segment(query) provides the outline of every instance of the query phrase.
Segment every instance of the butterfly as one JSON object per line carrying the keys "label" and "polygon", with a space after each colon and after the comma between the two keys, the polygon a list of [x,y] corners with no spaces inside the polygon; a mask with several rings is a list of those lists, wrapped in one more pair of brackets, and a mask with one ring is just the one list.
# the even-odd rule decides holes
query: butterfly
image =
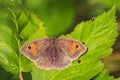
{"label": "butterfly", "polygon": [[72,39],[64,38],[42,38],[40,39],[34,40],[25,44],[20,48],[20,52],[29,59],[33,62],[35,63],[35,65],[41,69],[50,70],[59,70],[69,67],[73,60],[74,60],[78,58],[83,54],[85,53],[87,49],[86,45],[85,45],[82,43],[78,41]]}

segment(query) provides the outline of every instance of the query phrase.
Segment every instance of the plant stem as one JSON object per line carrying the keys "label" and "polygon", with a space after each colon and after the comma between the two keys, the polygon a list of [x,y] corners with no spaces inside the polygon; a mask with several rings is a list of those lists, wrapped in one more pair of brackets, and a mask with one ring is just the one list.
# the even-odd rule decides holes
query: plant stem
{"label": "plant stem", "polygon": [[23,80],[22,73],[21,71],[19,75],[20,80]]}

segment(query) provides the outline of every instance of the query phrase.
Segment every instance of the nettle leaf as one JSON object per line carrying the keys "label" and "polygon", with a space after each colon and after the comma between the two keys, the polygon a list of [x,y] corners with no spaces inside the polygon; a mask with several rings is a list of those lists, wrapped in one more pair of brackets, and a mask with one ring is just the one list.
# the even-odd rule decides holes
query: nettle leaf
{"label": "nettle leaf", "polygon": [[[14,10],[10,9],[11,13],[10,15],[11,21],[11,22],[15,24],[13,26],[8,24],[6,26],[3,20],[2,21],[3,17],[0,21],[0,56],[0,65],[6,70],[14,74],[18,74],[22,71],[24,72],[28,72],[32,71],[31,75],[32,75],[33,80],[78,80],[82,79],[89,80],[95,77],[94,79],[98,79],[102,78],[99,76],[104,75],[105,77],[108,76],[103,74],[107,74],[107,73],[103,71],[103,63],[102,63],[98,60],[110,54],[112,50],[111,46],[112,46],[118,34],[116,31],[117,29],[115,19],[115,7],[112,8],[112,9],[105,13],[97,17],[96,17],[94,21],[91,21],[83,22],[77,25],[73,32],[65,36],[71,38],[84,42],[88,49],[88,51],[80,58],[81,62],[78,65],[77,60],[73,61],[77,63],[72,64],[69,68],[59,71],[55,70],[51,70],[49,71],[39,69],[34,66],[33,65],[28,59],[19,53],[19,50],[20,46],[31,40],[39,38],[43,38],[47,37],[47,33],[45,28],[43,27],[43,23],[33,14],[29,12],[26,12],[22,10]],[[6,21],[8,19],[7,18],[4,20]],[[6,17],[8,16],[9,15],[5,16]]]}
{"label": "nettle leaf", "polygon": [[[27,24],[24,24],[22,23],[24,27],[21,31],[20,33],[20,37],[24,39],[24,42],[39,38],[47,37],[46,29],[43,27],[43,23],[38,19],[38,17],[31,13],[30,17],[26,20],[30,19],[28,20],[30,21],[25,22],[27,21],[24,22]],[[24,12],[23,15],[22,14],[18,20],[21,22],[23,20],[22,18],[25,18],[27,15],[24,17]],[[22,20],[20,20],[21,18]],[[19,22],[19,24],[20,24],[20,23]]]}
{"label": "nettle leaf", "polygon": [[80,58],[83,62],[86,61],[94,59],[99,59],[106,56],[110,54],[112,50],[111,47],[116,39],[117,35],[118,35],[117,31],[115,16],[115,7],[112,8],[112,9],[105,13],[104,13],[101,15],[95,18],[95,20],[93,21],[81,22],[83,23],[78,24],[72,33],[67,35],[67,37],[73,38],[83,42],[85,42],[86,46],[87,44],[88,49],[87,53],[83,56]]}
{"label": "nettle leaf", "polygon": [[31,71],[32,79],[33,80],[50,80],[54,75],[55,77],[55,74],[59,71],[55,70],[47,70],[49,71],[45,70],[42,70],[38,68],[35,66],[34,65],[32,72]]}
{"label": "nettle leaf", "polygon": [[[98,75],[98,74],[102,72],[103,68],[103,63],[102,63],[98,60],[108,55],[112,52],[112,48],[111,47],[116,39],[117,35],[118,35],[117,30],[117,28],[115,20],[115,7],[112,8],[112,9],[95,18],[95,19],[96,20],[92,21],[83,22],[77,25],[73,32],[65,36],[67,37],[75,39],[79,41],[85,42],[86,45],[88,49],[88,51],[80,58],[81,62],[80,64],[74,61],[75,63],[76,64],[72,64],[69,68],[59,71],[51,72],[52,71],[39,70],[37,69],[32,71],[33,80],[81,80],[89,80],[93,78]],[[38,78],[40,76],[43,78]]]}
{"label": "nettle leaf", "polygon": [[12,21],[13,17],[14,17],[12,13],[12,10],[9,8],[2,8],[4,9],[0,9],[0,24],[1,24],[5,25],[11,29],[13,33],[17,34],[17,29],[15,23],[14,25],[14,21]]}
{"label": "nettle leaf", "polygon": [[8,26],[1,24],[0,25],[0,64],[5,70],[14,74],[18,74],[19,72],[19,66],[18,55],[19,51],[18,48],[19,50],[17,43],[17,41],[12,31]]}
{"label": "nettle leaf", "polygon": [[[101,71],[102,71],[103,65],[101,62],[95,61],[89,61],[91,62],[82,63],[75,65],[72,66],[68,68],[57,73],[51,80],[81,80],[79,79],[84,80],[89,80],[90,79]],[[94,64],[91,64],[92,63]],[[86,65],[87,64],[89,65]]]}
{"label": "nettle leaf", "polygon": [[115,80],[113,76],[110,76],[108,71],[106,70],[104,70],[96,76],[93,80]]}
{"label": "nettle leaf", "polygon": [[[24,44],[29,41],[34,39],[43,38],[47,37],[46,29],[43,27],[43,23],[39,20],[37,16],[31,13],[29,15],[26,11],[26,14],[25,12],[21,12],[21,13],[18,19],[18,24],[20,24],[19,28],[20,26],[20,34],[19,32],[20,35],[19,36],[23,39],[22,43],[23,41],[22,45],[24,42]],[[21,71],[27,72],[32,70],[32,65],[31,61],[29,61],[26,57],[22,56],[20,58]]]}
{"label": "nettle leaf", "polygon": [[[80,64],[82,63],[75,65],[73,65],[66,69],[60,71],[54,70],[45,71],[47,70],[41,70],[35,67],[33,68],[32,75],[32,79],[35,80],[68,80],[66,79],[72,80],[76,80],[83,79],[88,80],[97,74],[101,71],[102,71],[103,67],[103,64],[101,62],[95,61],[92,61],[84,63]],[[95,64],[90,64],[93,62]],[[91,71],[92,69],[92,73],[91,75]],[[87,64],[89,65],[86,65]],[[86,75],[87,74],[89,75]]]}
{"label": "nettle leaf", "polygon": [[[43,23],[33,14],[29,12],[29,15],[28,12],[24,12],[23,10],[7,9],[7,11],[2,12],[0,12],[0,65],[7,71],[13,74],[19,74],[21,71],[26,72],[31,71],[32,69],[32,65],[31,61],[29,61],[26,57],[22,56],[19,52],[19,47],[26,42],[30,40],[31,40],[42,37],[47,37],[46,29],[43,27]],[[5,14],[3,13],[5,12]],[[21,42],[22,40],[22,44]]]}

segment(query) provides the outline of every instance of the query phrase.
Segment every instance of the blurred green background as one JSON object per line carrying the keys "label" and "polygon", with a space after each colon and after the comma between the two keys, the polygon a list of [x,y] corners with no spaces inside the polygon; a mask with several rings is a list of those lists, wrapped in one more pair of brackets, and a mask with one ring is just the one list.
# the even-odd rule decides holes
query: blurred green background
{"label": "blurred green background", "polygon": [[[82,21],[86,21],[92,19],[94,20],[95,17],[108,10],[114,5],[116,5],[117,10],[116,13],[116,17],[118,25],[118,31],[120,34],[120,0],[68,0],[70,1],[66,0],[0,0],[0,11],[5,8],[10,7],[16,7],[26,9],[36,14],[40,20],[44,23],[44,25],[46,28],[48,33],[47,33],[49,37],[60,36],[58,35],[69,33],[74,29],[75,25],[81,22]],[[116,42],[113,47],[113,54],[103,59],[103,61],[105,64],[105,68],[109,70],[111,75],[113,75],[116,77],[120,77],[120,37],[119,35],[116,41]],[[0,76],[1,74],[0,79],[3,80],[8,80],[12,79],[18,75],[12,77],[11,79],[11,75],[13,75],[7,72],[1,67],[0,68]],[[0,12],[0,17],[4,15]]]}

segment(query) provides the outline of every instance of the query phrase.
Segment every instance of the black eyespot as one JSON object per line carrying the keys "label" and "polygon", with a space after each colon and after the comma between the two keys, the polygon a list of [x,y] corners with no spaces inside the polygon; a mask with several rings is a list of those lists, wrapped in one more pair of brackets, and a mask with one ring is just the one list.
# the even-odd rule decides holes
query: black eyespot
{"label": "black eyespot", "polygon": [[31,49],[31,46],[28,46],[28,49]]}
{"label": "black eyespot", "polygon": [[80,46],[76,44],[76,48],[78,48]]}

